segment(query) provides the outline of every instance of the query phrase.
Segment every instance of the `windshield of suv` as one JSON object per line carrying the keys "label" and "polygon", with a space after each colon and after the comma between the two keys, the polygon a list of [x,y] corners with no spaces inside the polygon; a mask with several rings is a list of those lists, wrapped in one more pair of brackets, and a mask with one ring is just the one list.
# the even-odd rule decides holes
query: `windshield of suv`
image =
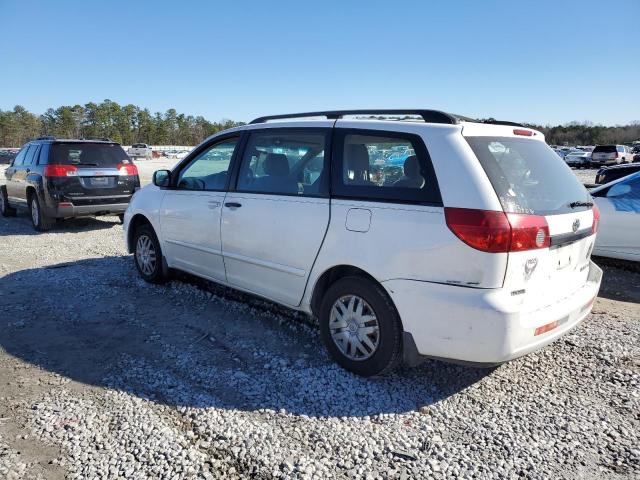
{"label": "windshield of suv", "polygon": [[50,163],[57,164],[63,164],[107,168],[115,168],[118,164],[125,163],[131,163],[130,159],[121,146],[117,144],[99,143],[91,143],[80,142],[76,143],[58,143],[51,146]]}
{"label": "windshield of suv", "polygon": [[542,215],[564,213],[575,211],[569,204],[573,202],[590,202],[590,195],[563,160],[546,144],[537,140],[506,137],[465,137],[479,160],[494,188],[505,212],[537,214]]}

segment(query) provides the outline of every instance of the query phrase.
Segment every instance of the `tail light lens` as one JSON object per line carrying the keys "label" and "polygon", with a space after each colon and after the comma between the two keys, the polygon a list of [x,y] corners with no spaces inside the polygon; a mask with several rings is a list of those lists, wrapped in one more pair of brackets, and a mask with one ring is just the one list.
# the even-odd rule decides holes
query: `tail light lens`
{"label": "tail light lens", "polygon": [[616,152],[611,155],[613,155],[612,157],[613,159],[617,159],[618,157],[618,152]]}
{"label": "tail light lens", "polygon": [[502,253],[537,249],[550,247],[550,240],[549,229],[545,218],[541,216],[521,214],[507,214],[503,212],[455,208],[445,208],[445,216],[448,227],[457,237],[470,246],[478,250],[491,253]]}
{"label": "tail light lens", "polygon": [[126,176],[137,176],[138,172],[137,167],[133,164],[119,164],[118,167],[119,175]]}
{"label": "tail light lens", "polygon": [[592,230],[592,234],[595,234],[598,230],[600,218],[600,213],[598,208],[595,202],[592,208],[593,217]]}
{"label": "tail light lens", "polygon": [[77,176],[78,172],[76,167],[72,165],[61,165],[54,164],[50,165],[46,165],[44,168],[44,177],[66,177]]}

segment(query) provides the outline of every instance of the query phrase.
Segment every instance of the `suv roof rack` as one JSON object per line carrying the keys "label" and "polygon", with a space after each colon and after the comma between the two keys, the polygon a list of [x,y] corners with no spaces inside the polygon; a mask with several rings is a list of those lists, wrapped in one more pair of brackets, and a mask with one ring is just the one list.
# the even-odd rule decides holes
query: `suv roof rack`
{"label": "suv roof rack", "polygon": [[251,121],[250,124],[263,123],[269,120],[312,117],[324,116],[328,119],[338,119],[348,115],[366,115],[370,116],[381,115],[411,115],[420,116],[426,123],[458,124],[460,120],[457,116],[444,112],[436,110],[410,109],[358,109],[354,110],[345,110],[323,111],[298,113],[288,114],[274,115],[259,117]]}
{"label": "suv roof rack", "polygon": [[57,138],[54,136],[39,136],[41,137],[37,137],[36,140],[54,140]]}

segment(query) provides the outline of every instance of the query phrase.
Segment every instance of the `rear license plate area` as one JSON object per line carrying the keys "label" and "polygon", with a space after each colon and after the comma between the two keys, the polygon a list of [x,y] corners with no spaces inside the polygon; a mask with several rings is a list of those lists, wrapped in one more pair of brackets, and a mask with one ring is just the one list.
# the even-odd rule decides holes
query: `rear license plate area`
{"label": "rear license plate area", "polygon": [[94,187],[108,187],[109,185],[109,178],[107,177],[92,177],[94,178],[90,178],[90,185]]}

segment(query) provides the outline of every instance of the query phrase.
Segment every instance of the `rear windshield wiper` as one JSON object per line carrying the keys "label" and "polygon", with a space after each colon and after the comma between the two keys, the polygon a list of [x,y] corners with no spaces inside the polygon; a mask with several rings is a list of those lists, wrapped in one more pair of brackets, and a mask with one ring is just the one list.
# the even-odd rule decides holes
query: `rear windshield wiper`
{"label": "rear windshield wiper", "polygon": [[573,209],[573,208],[580,207],[591,207],[594,205],[593,202],[586,201],[588,202],[580,201],[575,201],[570,203],[569,202],[569,207]]}

